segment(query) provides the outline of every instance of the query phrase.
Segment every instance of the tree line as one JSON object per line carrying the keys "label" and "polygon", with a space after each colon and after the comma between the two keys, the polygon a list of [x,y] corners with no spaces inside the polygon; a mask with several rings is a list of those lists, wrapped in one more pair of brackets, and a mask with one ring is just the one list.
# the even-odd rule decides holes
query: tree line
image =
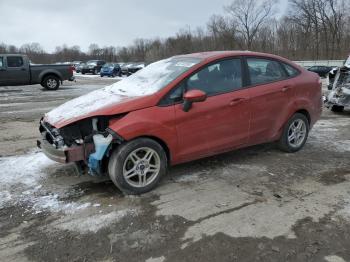
{"label": "tree line", "polygon": [[164,39],[159,38],[153,39],[136,39],[131,45],[124,47],[101,47],[96,44],[91,44],[87,52],[83,52],[78,45],[70,47],[66,45],[58,46],[53,53],[47,53],[39,43],[30,43],[17,47],[12,45],[0,44],[0,53],[20,53],[27,54],[33,63],[47,63],[71,61],[86,61],[92,59],[102,59],[108,61],[128,62],[132,61],[136,62],[140,61],[151,62],[175,55],[187,53],[218,50],[248,50],[272,53],[294,60],[343,59],[349,54],[350,40],[350,1],[346,0],[288,0],[288,8],[283,16],[279,16],[278,2],[273,0],[234,0],[231,4],[224,7],[224,15],[214,14],[204,26],[193,29],[189,27],[180,30],[174,35]]}

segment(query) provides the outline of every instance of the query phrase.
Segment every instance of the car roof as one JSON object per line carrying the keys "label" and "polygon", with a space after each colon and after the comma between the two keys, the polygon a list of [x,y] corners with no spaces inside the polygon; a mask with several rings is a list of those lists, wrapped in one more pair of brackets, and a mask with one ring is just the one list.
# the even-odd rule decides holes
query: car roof
{"label": "car roof", "polygon": [[236,50],[234,51],[216,51],[202,52],[189,54],[174,56],[176,57],[180,57],[199,58],[204,60],[207,59],[213,59],[226,57],[233,56],[241,56],[245,55],[254,56],[261,56],[273,58],[277,58],[281,59],[281,57],[271,54],[258,52],[248,51],[244,51]]}
{"label": "car roof", "polygon": [[294,62],[286,58],[276,55],[267,53],[248,51],[235,50],[233,51],[216,51],[204,52],[188,54],[182,55],[174,56],[174,58],[196,58],[201,59],[203,63],[217,60],[235,56],[248,56],[266,58],[276,59],[280,61],[288,64],[302,71],[305,70],[300,66]]}

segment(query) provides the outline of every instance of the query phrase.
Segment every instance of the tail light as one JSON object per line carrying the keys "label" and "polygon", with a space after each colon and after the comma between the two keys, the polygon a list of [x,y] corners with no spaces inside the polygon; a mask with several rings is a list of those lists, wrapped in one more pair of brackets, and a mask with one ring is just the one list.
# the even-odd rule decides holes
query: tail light
{"label": "tail light", "polygon": [[74,66],[70,66],[69,69],[69,71],[72,75],[74,72]]}

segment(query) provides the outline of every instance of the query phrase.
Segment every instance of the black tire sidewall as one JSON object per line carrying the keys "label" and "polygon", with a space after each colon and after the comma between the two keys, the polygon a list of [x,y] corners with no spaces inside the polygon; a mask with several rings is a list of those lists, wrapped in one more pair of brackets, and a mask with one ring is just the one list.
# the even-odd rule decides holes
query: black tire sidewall
{"label": "black tire sidewall", "polygon": [[[305,115],[300,113],[296,113],[290,118],[284,127],[282,135],[280,140],[279,143],[280,148],[284,151],[289,153],[293,153],[301,150],[304,146],[307,141],[310,129],[310,125],[309,121]],[[288,139],[288,132],[291,124],[298,119],[300,119],[304,121],[306,125],[306,135],[304,140],[302,144],[298,147],[293,147],[289,144]]]}
{"label": "black tire sidewall", "polygon": [[[150,191],[156,187],[163,175],[165,175],[167,170],[167,157],[165,152],[161,145],[155,141],[151,139],[145,138],[139,138],[126,143],[122,145],[115,149],[110,158],[108,166],[109,175],[111,179],[114,183],[123,193],[128,194],[137,195],[145,193]],[[143,147],[148,147],[156,151],[160,158],[161,165],[160,170],[158,175],[152,183],[142,188],[134,187],[128,183],[126,181],[123,175],[123,166],[126,159],[129,154],[136,149]]]}

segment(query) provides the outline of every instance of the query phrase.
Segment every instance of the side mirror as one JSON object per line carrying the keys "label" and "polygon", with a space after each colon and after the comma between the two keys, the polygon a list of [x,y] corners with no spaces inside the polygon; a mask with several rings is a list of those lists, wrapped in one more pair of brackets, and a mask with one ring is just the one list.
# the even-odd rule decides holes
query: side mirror
{"label": "side mirror", "polygon": [[197,102],[201,102],[205,101],[207,97],[206,93],[200,90],[190,90],[185,93],[183,97],[184,100],[183,109],[184,112],[188,112],[192,106],[192,104]]}

